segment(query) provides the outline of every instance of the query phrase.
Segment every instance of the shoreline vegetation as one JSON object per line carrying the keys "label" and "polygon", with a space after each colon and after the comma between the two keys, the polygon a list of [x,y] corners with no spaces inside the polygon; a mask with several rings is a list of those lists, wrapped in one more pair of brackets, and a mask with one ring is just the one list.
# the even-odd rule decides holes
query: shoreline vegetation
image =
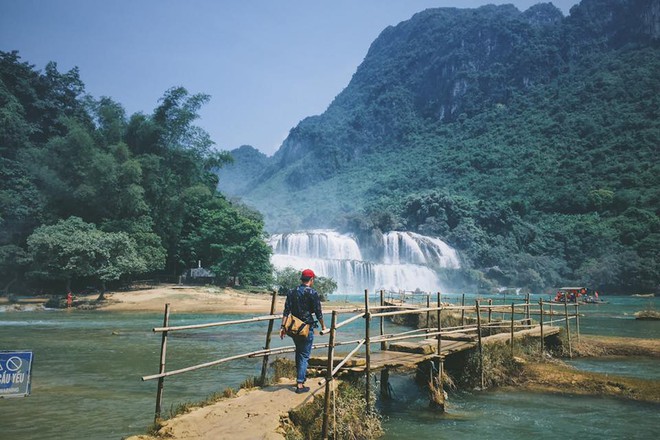
{"label": "shoreline vegetation", "polygon": [[[214,423],[211,414],[234,420],[245,419],[245,404],[254,409],[251,413],[265,415],[260,424],[252,416],[246,418],[246,438],[297,438],[295,420],[300,417],[300,412],[313,408],[314,395],[322,393],[320,389],[300,401],[286,407],[273,398],[277,391],[286,392],[286,400],[290,398],[286,379],[276,378],[274,384],[263,388],[251,387],[249,382],[238,392],[219,392],[204,402],[186,404],[184,408],[170,415],[170,419],[162,422],[149,434],[128,437],[133,440],[158,439],[165,435],[169,438],[185,438],[172,435],[179,425],[188,427],[192,420],[198,430],[210,432]],[[161,285],[133,291],[107,292],[103,301],[97,301],[98,294],[74,296],[72,311],[93,309],[104,312],[162,312],[166,303],[170,303],[173,313],[244,313],[269,314],[272,296],[270,292],[256,292],[198,286]],[[598,373],[581,371],[563,362],[558,354],[540,360],[537,354],[516,354],[516,375],[505,383],[495,384],[491,389],[583,395],[607,396],[657,404],[660,400],[660,382]],[[580,343],[573,345],[573,357],[584,358],[648,357],[660,359],[660,340],[582,335]],[[44,297],[0,298],[0,306],[8,307],[8,311],[32,310],[45,304],[48,298]],[[276,313],[281,311],[283,299],[277,298]],[[358,410],[360,405],[351,404]],[[287,412],[285,407],[294,409]],[[349,390],[349,395],[356,392]]]}
{"label": "shoreline vegetation", "polygon": [[[656,381],[580,370],[564,362],[559,358],[539,361],[532,358],[523,362],[520,380],[513,389],[544,393],[602,396],[619,398],[652,403],[660,403],[660,382]],[[647,339],[605,336],[581,335],[581,341],[573,345],[573,359],[585,358],[613,359],[627,357],[660,359],[660,341],[656,339]]]}
{"label": "shoreline vegetation", "polygon": [[660,312],[653,310],[644,310],[635,313],[635,318],[638,320],[660,320]]}

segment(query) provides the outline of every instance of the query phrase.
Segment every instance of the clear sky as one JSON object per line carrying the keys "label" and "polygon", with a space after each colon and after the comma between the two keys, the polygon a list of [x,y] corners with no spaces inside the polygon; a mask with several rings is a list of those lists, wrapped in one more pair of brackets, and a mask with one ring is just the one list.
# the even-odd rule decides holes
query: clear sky
{"label": "clear sky", "polygon": [[[88,93],[95,97],[109,96],[123,105],[129,115],[136,112],[151,113],[166,90],[175,86],[183,86],[191,93],[207,93],[212,99],[202,110],[198,124],[209,133],[219,149],[228,150],[248,144],[272,156],[291,129],[307,116],[321,114],[339,92],[345,88],[372,43],[384,28],[408,19],[417,12],[434,7],[472,8],[487,4],[512,3],[523,11],[540,0],[489,1],[485,0],[136,0],[0,0],[0,51],[18,50],[23,60],[42,70],[48,61],[55,61],[62,73],[77,65]],[[566,16],[578,0],[553,0]]]}

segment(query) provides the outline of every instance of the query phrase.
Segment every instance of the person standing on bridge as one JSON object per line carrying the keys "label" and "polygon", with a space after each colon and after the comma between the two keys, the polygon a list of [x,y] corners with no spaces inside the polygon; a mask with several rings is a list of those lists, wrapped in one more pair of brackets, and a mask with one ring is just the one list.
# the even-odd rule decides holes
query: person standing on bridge
{"label": "person standing on bridge", "polygon": [[322,331],[326,330],[323,317],[319,294],[313,287],[315,275],[311,269],[304,269],[301,274],[301,283],[298,288],[289,290],[284,307],[282,324],[280,332],[281,339],[283,339],[286,333],[284,328],[284,324],[286,317],[292,314],[310,325],[308,337],[300,336],[293,337],[296,349],[295,352],[295,359],[297,376],[296,379],[296,393],[303,393],[308,392],[310,388],[305,386],[307,368],[313,344],[314,334],[314,328],[319,327],[314,320],[313,314],[322,326]]}

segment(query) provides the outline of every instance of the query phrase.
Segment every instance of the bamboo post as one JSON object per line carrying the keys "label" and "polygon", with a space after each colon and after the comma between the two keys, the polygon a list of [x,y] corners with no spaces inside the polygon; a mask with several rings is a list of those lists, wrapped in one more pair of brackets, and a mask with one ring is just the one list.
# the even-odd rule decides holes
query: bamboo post
{"label": "bamboo post", "polygon": [[484,373],[483,358],[483,349],[481,331],[481,326],[480,309],[479,300],[476,300],[477,325],[478,344],[479,358],[479,365],[481,380],[481,389],[483,390],[485,387]]}
{"label": "bamboo post", "polygon": [[530,294],[528,293],[527,292],[525,301],[526,305],[526,320],[527,326],[531,326],[530,304]]}
{"label": "bamboo post", "polygon": [[511,355],[513,358],[514,354],[514,317],[515,307],[513,301],[511,304],[511,316],[510,333],[510,337]]}
{"label": "bamboo post", "polygon": [[441,293],[437,291],[437,305],[438,309],[436,313],[437,317],[437,325],[438,329],[437,342],[437,352],[438,356],[441,356],[442,344],[441,334],[442,330],[441,313],[442,312]]}
{"label": "bamboo post", "polygon": [[569,352],[569,358],[573,359],[572,358],[572,349],[571,345],[570,328],[569,320],[568,315],[568,305],[567,301],[564,301],[565,311],[565,324],[567,333],[567,337]]}
{"label": "bamboo post", "polygon": [[539,301],[540,313],[540,342],[541,356],[543,356],[544,350],[544,334],[543,313],[543,301],[540,297]]}
{"label": "bamboo post", "polygon": [[[503,296],[503,306],[507,305],[506,304],[506,291],[504,291]],[[502,321],[504,321],[505,317],[505,312],[503,307],[502,316]]]}
{"label": "bamboo post", "polygon": [[442,388],[442,376],[443,372],[442,349],[442,341],[441,337],[442,327],[441,316],[442,308],[441,297],[441,293],[439,290],[437,293],[437,305],[438,309],[436,313],[437,313],[437,326],[438,330],[437,341],[438,368],[438,383],[441,390]]}
{"label": "bamboo post", "polygon": [[336,329],[337,311],[333,309],[332,314],[329,339],[326,378],[325,388],[322,433],[323,440],[327,440],[329,435],[328,432],[330,397],[333,378],[332,372],[334,368],[334,348]]}
{"label": "bamboo post", "polygon": [[579,306],[577,302],[576,301],[575,308],[576,326],[577,342],[579,345],[580,341],[580,329],[579,322],[580,324],[579,317]]}
{"label": "bamboo post", "polygon": [[[384,334],[384,318],[382,315],[380,318],[380,336],[382,337]],[[384,305],[384,291],[380,289],[380,306],[383,307]],[[382,340],[381,345],[381,350],[385,351],[386,349],[387,351],[387,342]]]}
{"label": "bamboo post", "polygon": [[[265,355],[263,359],[260,380],[260,386],[264,386],[266,381],[266,377],[268,364],[268,355]],[[269,350],[270,346],[272,333],[274,325],[274,318],[269,321],[264,350]],[[270,311],[270,315],[274,315],[275,311],[276,304],[277,292],[273,291]]]}
{"label": "bamboo post", "polygon": [[461,304],[462,308],[461,313],[461,326],[465,326],[465,308],[464,310],[465,302],[465,295],[463,292],[462,297]]}
{"label": "bamboo post", "polygon": [[367,414],[371,412],[370,403],[370,375],[371,361],[370,338],[370,330],[371,316],[369,306],[368,290],[365,289],[365,353],[366,367],[365,374],[366,372],[365,382],[365,397],[366,403],[365,405]]}
{"label": "bamboo post", "polygon": [[[426,328],[428,329],[430,326],[430,310],[427,310],[426,315]],[[427,293],[426,300],[426,308],[429,309],[430,309],[430,293]]]}
{"label": "bamboo post", "polygon": [[488,299],[488,320],[488,324],[490,324],[492,320],[492,303],[493,303],[492,299]]}
{"label": "bamboo post", "polygon": [[381,370],[380,389],[380,397],[383,399],[391,399],[392,396],[390,392],[389,383],[389,367],[385,367]]}
{"label": "bamboo post", "polygon": [[[154,422],[158,421],[161,415],[164,383],[164,377],[160,377],[158,380],[155,413]],[[167,338],[168,332],[164,331],[162,334],[159,367],[159,374],[163,374],[165,372],[165,368],[167,344]],[[168,302],[165,306],[163,324],[164,328],[169,326],[170,305]]]}

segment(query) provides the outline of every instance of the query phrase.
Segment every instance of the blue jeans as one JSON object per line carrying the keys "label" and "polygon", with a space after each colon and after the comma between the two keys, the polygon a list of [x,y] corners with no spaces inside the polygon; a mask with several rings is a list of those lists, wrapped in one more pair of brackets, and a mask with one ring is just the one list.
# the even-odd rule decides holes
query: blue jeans
{"label": "blue jeans", "polygon": [[293,338],[296,348],[295,357],[297,377],[296,379],[297,383],[304,383],[306,379],[306,373],[309,359],[313,344],[314,334],[311,328],[308,337],[295,337]]}

